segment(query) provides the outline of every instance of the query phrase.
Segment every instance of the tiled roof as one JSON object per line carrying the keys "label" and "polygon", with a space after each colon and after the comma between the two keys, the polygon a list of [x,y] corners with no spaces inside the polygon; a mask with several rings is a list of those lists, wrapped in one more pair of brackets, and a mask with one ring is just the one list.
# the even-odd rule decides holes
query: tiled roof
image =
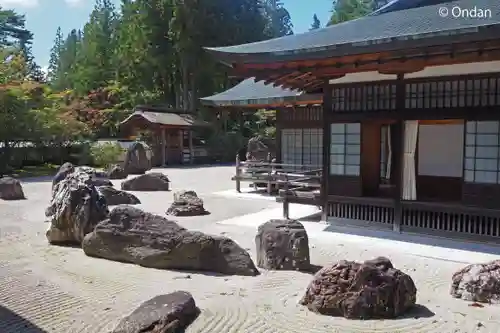
{"label": "tiled roof", "polygon": [[[477,39],[482,38],[497,39],[500,26],[500,0],[459,0],[455,1],[408,9],[397,10],[370,15],[354,20],[307,32],[264,41],[240,45],[206,49],[219,57],[234,62],[258,62],[270,56],[291,58],[307,54],[311,57],[318,53],[326,54],[330,56],[360,53],[368,50],[376,44],[379,48],[384,47],[389,49],[395,45],[389,42],[404,42],[417,39],[421,40],[431,37],[445,37],[449,41],[451,36],[456,36],[468,34]],[[453,17],[452,8],[470,9],[474,8],[491,10],[490,18]],[[447,7],[449,16],[445,17],[440,16],[440,7]],[[415,6],[422,5],[421,1],[413,0],[406,1],[413,1]],[[400,3],[399,8],[405,8]],[[479,36],[478,32],[485,32]]]}
{"label": "tiled roof", "polygon": [[304,94],[303,92],[295,90],[286,89],[269,85],[265,85],[263,81],[255,82],[255,78],[248,78],[235,86],[223,92],[208,97],[200,98],[201,102],[206,105],[217,106],[241,106],[264,105],[270,105],[282,103],[284,104],[301,101],[304,102],[315,100],[317,100],[317,96]]}
{"label": "tiled roof", "polygon": [[158,112],[144,111],[139,110],[132,113],[129,117],[125,119],[122,123],[123,124],[135,117],[140,117],[151,123],[159,124],[164,125],[184,127],[194,127],[209,126],[209,123],[199,120],[198,120],[193,116],[189,114],[183,114],[162,112]]}

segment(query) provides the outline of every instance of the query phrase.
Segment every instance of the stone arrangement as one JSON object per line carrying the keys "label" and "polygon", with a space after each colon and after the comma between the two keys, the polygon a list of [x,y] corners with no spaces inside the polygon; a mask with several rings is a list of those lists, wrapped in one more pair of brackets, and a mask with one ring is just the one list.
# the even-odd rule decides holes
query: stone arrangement
{"label": "stone arrangement", "polygon": [[46,211],[46,215],[49,219],[50,225],[46,233],[46,236],[50,244],[71,244],[80,245],[86,234],[90,233],[101,220],[105,219],[108,214],[108,209],[105,198],[103,197],[92,182],[92,177],[86,172],[78,168],[73,168],[74,172],[66,173],[66,178],[59,177],[52,191],[52,198],[49,206]]}
{"label": "stone arrangement", "polygon": [[[185,229],[173,221],[131,206],[141,203],[137,197],[124,191],[170,191],[170,181],[166,175],[157,172],[145,173],[149,169],[137,167],[142,158],[140,144],[132,150],[138,152],[134,157],[129,156],[136,173],[144,173],[121,183],[122,190],[115,189],[109,179],[126,179],[130,171],[116,164],[103,173],[89,167],[76,167],[69,163],[62,165],[52,182],[52,199],[46,212],[50,225],[46,235],[50,244],[78,244],[88,256],[129,263],[151,268],[214,272],[226,275],[255,276],[260,274],[248,252],[232,240],[228,238]],[[323,267],[314,276],[299,303],[310,310],[323,315],[340,316],[351,319],[372,319],[395,318],[405,314],[416,304],[417,289],[411,277],[394,267],[389,258],[379,257],[362,263],[343,260]],[[267,270],[292,270],[311,271],[309,240],[304,226],[296,220],[274,219],[261,224],[255,237],[257,266]],[[133,312],[119,323],[111,333],[179,332],[186,328],[200,313],[191,294],[185,291],[177,291],[170,294],[157,296],[143,303]],[[450,293],[454,297],[473,302],[500,303],[500,259],[486,263],[469,265],[453,275]],[[165,213],[176,216],[193,216],[207,214],[202,200],[195,191],[185,190],[174,193],[174,201]],[[24,194],[20,181],[9,177],[0,178],[0,198],[6,200],[24,199]],[[108,211],[108,205],[116,205],[112,211]]]}
{"label": "stone arrangement", "polygon": [[200,311],[197,307],[194,299],[191,294],[185,291],[177,291],[172,293],[157,296],[143,303],[129,315],[121,320],[112,333],[172,333],[183,332],[188,325],[195,320]]}
{"label": "stone arrangement", "polygon": [[141,203],[139,199],[134,195],[130,193],[116,189],[110,186],[101,186],[97,188],[101,194],[106,200],[107,205],[120,205],[124,204],[135,205]]}
{"label": "stone arrangement", "polygon": [[326,266],[316,273],[300,302],[312,311],[325,315],[336,316],[341,316],[352,319],[370,319],[395,318],[402,315],[414,306],[416,302],[416,294],[417,290],[411,277],[397,269],[395,269],[388,258],[377,258],[372,260],[361,263],[343,260],[335,264]]}
{"label": "stone arrangement", "polygon": [[161,173],[155,172],[145,174],[141,175],[126,180],[121,183],[121,189],[128,191],[170,191],[170,182],[167,176]]}
{"label": "stone arrangement", "polygon": [[134,142],[128,149],[126,155],[124,163],[124,168],[126,173],[133,175],[143,174],[151,169],[151,161],[147,153],[148,148],[144,144],[140,142]]}
{"label": "stone arrangement", "polygon": [[21,200],[25,199],[24,191],[21,184],[19,180],[11,177],[2,177],[0,180],[0,199],[7,200]]}
{"label": "stone arrangement", "polygon": [[248,252],[242,248],[232,240],[225,237],[208,235],[200,232],[187,230],[176,223],[161,216],[155,215],[130,206],[121,205],[115,207],[109,214],[108,218],[98,224],[93,231],[86,236],[82,244],[82,248],[87,255],[116,261],[133,263],[145,267],[161,269],[172,269],[214,272],[229,275],[255,276],[259,274]]}
{"label": "stone arrangement", "polygon": [[454,274],[452,278],[451,293],[453,297],[469,301],[487,303],[500,303],[500,260],[495,260],[484,264],[475,264],[469,265]]}
{"label": "stone arrangement", "polygon": [[202,199],[198,197],[196,191],[179,191],[174,194],[174,201],[171,205],[166,212],[166,214],[176,216],[196,216],[205,215],[209,213],[204,209],[204,204]]}
{"label": "stone arrangement", "polygon": [[305,228],[300,222],[293,220],[285,220],[273,219],[259,226],[257,234],[255,238],[257,257],[257,266],[269,270],[307,270],[311,267],[310,263],[309,244],[308,237]]}

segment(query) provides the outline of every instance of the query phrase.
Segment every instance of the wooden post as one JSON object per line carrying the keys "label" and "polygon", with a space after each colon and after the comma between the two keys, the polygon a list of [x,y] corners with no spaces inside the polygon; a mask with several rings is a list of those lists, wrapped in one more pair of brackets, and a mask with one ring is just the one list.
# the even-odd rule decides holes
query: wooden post
{"label": "wooden post", "polygon": [[[393,145],[393,150],[395,165],[393,169],[396,173],[395,174],[394,212],[393,231],[397,232],[401,232],[402,217],[403,213],[402,204],[402,187],[404,183],[403,177],[404,173],[404,167],[405,131],[404,120],[398,120],[393,136],[397,138],[390,143]],[[405,91],[404,74],[398,74],[396,86],[396,110],[400,111],[405,108],[405,101],[406,95]]]}
{"label": "wooden post", "polygon": [[267,189],[267,193],[270,195],[272,192],[272,166],[271,153],[268,153],[267,157],[268,165],[268,174]]}
{"label": "wooden post", "polygon": [[236,154],[236,170],[235,177],[236,187],[236,191],[239,193],[241,193],[241,185],[240,178],[239,178],[241,174],[240,166],[241,162],[240,163],[240,158],[239,154]]}
{"label": "wooden post", "polygon": [[189,133],[189,146],[190,160],[190,164],[193,164],[194,162],[194,155],[193,142],[193,138],[192,131],[190,128]]}
{"label": "wooden post", "polygon": [[322,163],[320,195],[322,204],[322,211],[321,220],[326,222],[328,218],[328,200],[330,168],[330,146],[331,142],[330,123],[333,118],[332,92],[332,88],[330,85],[328,80],[326,80],[323,86],[323,106],[322,121],[323,125],[322,156],[323,154]]}
{"label": "wooden post", "polygon": [[285,219],[289,219],[289,204],[288,197],[289,187],[288,180],[288,176],[286,173],[284,176],[284,185],[283,194],[284,192],[283,201],[283,218]]}
{"label": "wooden post", "polygon": [[166,151],[166,130],[165,128],[161,128],[161,155],[162,159],[161,166],[166,166],[166,158],[167,160]]}
{"label": "wooden post", "polygon": [[179,141],[180,152],[181,164],[184,164],[184,130],[182,129],[179,130],[180,142]]}

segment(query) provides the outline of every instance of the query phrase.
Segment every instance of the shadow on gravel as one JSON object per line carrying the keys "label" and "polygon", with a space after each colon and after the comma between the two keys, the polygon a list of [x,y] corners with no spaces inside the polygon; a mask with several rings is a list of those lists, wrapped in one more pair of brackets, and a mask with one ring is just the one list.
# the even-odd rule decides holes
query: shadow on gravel
{"label": "shadow on gravel", "polygon": [[403,315],[399,317],[395,318],[396,319],[403,319],[412,318],[416,319],[425,318],[430,318],[435,316],[435,313],[429,309],[425,306],[420,304],[415,304],[409,311]]}
{"label": "shadow on gravel", "polygon": [[26,319],[5,307],[0,304],[0,332],[5,333],[48,333],[48,332],[40,328]]}

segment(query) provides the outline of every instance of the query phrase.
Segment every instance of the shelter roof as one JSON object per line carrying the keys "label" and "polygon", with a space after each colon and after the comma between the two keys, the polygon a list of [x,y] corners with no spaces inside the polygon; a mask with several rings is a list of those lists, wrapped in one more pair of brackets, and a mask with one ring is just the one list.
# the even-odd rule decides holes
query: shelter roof
{"label": "shelter roof", "polygon": [[[479,41],[497,39],[500,31],[500,0],[459,0],[442,3],[442,1],[406,0],[391,3],[379,11],[358,19],[307,32],[264,41],[232,46],[206,49],[226,63],[267,63],[271,61],[288,61],[325,58],[366,53],[399,50],[403,49],[418,42],[419,47],[438,45],[442,44],[444,40],[448,43],[468,41]],[[459,10],[469,10],[474,8],[491,10],[491,17],[471,17],[467,15],[455,15]],[[448,17],[441,17],[443,7],[448,9]],[[427,6],[428,2],[437,4]]]}
{"label": "shelter roof", "polygon": [[167,126],[184,127],[202,127],[209,126],[209,123],[197,119],[194,115],[179,111],[179,110],[168,109],[158,106],[137,106],[131,115],[121,122],[121,124],[129,123],[135,119],[142,119],[150,123]]}
{"label": "shelter roof", "polygon": [[231,88],[223,92],[211,96],[200,98],[201,102],[206,105],[224,107],[260,107],[282,105],[298,104],[321,103],[322,95],[306,94],[302,91],[276,87],[271,84],[267,85],[261,81],[256,82],[254,77],[245,80]]}

